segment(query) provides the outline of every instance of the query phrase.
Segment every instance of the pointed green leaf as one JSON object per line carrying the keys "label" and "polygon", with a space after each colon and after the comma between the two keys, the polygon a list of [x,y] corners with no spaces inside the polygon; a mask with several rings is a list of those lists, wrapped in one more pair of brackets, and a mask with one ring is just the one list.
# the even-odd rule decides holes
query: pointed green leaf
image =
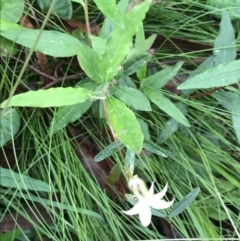
{"label": "pointed green leaf", "polygon": [[126,163],[131,174],[135,173],[134,172],[135,164],[135,152],[128,149],[127,149],[126,153],[125,158]]}
{"label": "pointed green leaf", "polygon": [[149,129],[148,125],[143,119],[137,118],[141,127],[142,131],[144,135],[144,139],[146,140],[150,140],[150,136]]}
{"label": "pointed green leaf", "polygon": [[151,89],[145,86],[143,89],[143,91],[150,100],[155,104],[162,110],[168,114],[170,116],[176,120],[180,123],[188,127],[190,126],[189,122],[179,109],[166,97],[161,93],[158,91],[154,89]]}
{"label": "pointed green leaf", "polygon": [[132,39],[138,30],[138,28],[142,22],[150,6],[151,2],[150,0],[147,0],[136,6],[129,12],[124,16],[125,22],[125,28],[123,29],[117,26],[116,25],[110,35],[109,39],[107,41],[105,54],[102,56],[104,61],[108,67],[105,72],[105,79],[104,84],[110,80],[115,76],[119,69],[119,68],[128,52],[132,44]]}
{"label": "pointed green leaf", "polygon": [[233,126],[237,137],[240,144],[240,94],[238,94],[237,96],[236,94],[235,100],[233,102],[232,112],[232,116]]}
{"label": "pointed green leaf", "polygon": [[209,88],[227,86],[238,82],[239,81],[240,69],[240,60],[236,60],[228,63],[221,64],[193,77],[189,79],[183,83],[179,86],[176,88],[181,90],[184,89],[190,89]]}
{"label": "pointed green leaf", "polygon": [[[70,0],[56,0],[56,1],[53,7],[52,13],[60,18],[67,19],[71,19],[72,17],[72,11],[73,13],[72,5]],[[42,12],[47,13],[52,4],[52,0],[37,0],[38,4],[42,11]]]}
{"label": "pointed green leaf", "polygon": [[11,170],[0,167],[0,173],[1,185],[10,188],[14,188],[26,190],[32,190],[37,191],[50,192],[54,191],[53,187],[52,187],[48,184],[40,180],[32,178],[28,176],[14,172]]}
{"label": "pointed green leaf", "polygon": [[[79,44],[80,44],[79,40],[67,34],[62,33],[57,31],[43,30],[35,48],[35,50],[54,57],[68,57],[76,55],[79,50]],[[8,22],[2,19],[1,20],[1,30],[0,34],[4,37],[17,43],[28,48],[32,48],[35,43],[40,30],[30,29],[22,27],[17,24]]]}
{"label": "pointed green leaf", "polygon": [[73,105],[65,106],[59,108],[56,113],[56,116],[53,120],[52,119],[50,131],[52,135],[53,134],[65,127],[70,123],[71,123],[79,119],[91,106],[90,98],[84,102]]}
{"label": "pointed green leaf", "polygon": [[120,141],[126,145],[126,147],[133,151],[138,152],[140,152],[142,148],[143,144],[143,134],[141,130],[141,128],[137,119],[133,112],[123,103],[113,97],[108,97],[107,100],[107,109],[110,121],[110,123],[116,135],[119,139]]}
{"label": "pointed green leaf", "polygon": [[119,165],[120,164],[115,164],[113,168],[112,168],[108,177],[107,178],[107,183],[112,186],[116,184],[116,183],[119,179],[122,173],[122,171]]}
{"label": "pointed green leaf", "polygon": [[[175,119],[171,118],[165,123],[165,127],[162,131],[159,137],[158,138],[158,143],[160,144],[165,142],[169,138],[178,130],[179,124]],[[185,105],[183,103],[179,102],[177,104],[176,102],[176,107],[182,112],[184,116],[187,114],[187,109]]]}
{"label": "pointed green leaf", "polygon": [[[19,1],[13,0],[1,0],[0,13],[0,17],[5,20],[11,22],[15,23],[18,22],[24,10],[24,0],[17,0]],[[1,21],[1,26],[2,24],[2,19]]]}
{"label": "pointed green leaf", "polygon": [[162,87],[168,83],[178,72],[183,64],[182,60],[181,62],[178,62],[175,66],[171,67],[168,68],[158,72],[157,73],[153,75],[148,77],[147,79],[143,80],[143,84],[144,86],[148,86],[154,88],[154,89],[158,89]]}
{"label": "pointed green leaf", "polygon": [[159,148],[159,146],[150,141],[146,140],[145,139],[143,146],[143,148],[154,154],[161,156],[165,158],[169,157]]}
{"label": "pointed green leaf", "polygon": [[21,230],[23,229],[15,229],[11,231],[9,231],[7,232],[3,234],[4,233],[0,233],[0,240],[9,241],[17,240],[16,239],[17,237],[21,235],[23,231]]}
{"label": "pointed green leaf", "polygon": [[129,87],[134,88],[136,89],[137,87],[133,80],[128,76],[123,76],[119,78],[117,82],[118,82],[118,86],[125,86]]}
{"label": "pointed green leaf", "polygon": [[120,0],[117,5],[118,8],[122,14],[125,14],[126,13],[129,2],[129,0]]}
{"label": "pointed green leaf", "polygon": [[145,32],[144,28],[143,23],[141,23],[135,37],[135,48],[137,45],[141,45],[145,40]]}
{"label": "pointed green leaf", "polygon": [[127,59],[132,58],[130,57],[136,56],[143,53],[148,51],[151,47],[155,40],[157,35],[155,34],[153,35],[152,35],[148,38],[137,44],[136,45],[129,53],[127,57]]}
{"label": "pointed green leaf", "polygon": [[[7,143],[7,142],[13,138],[18,131],[20,127],[20,116],[17,110],[13,108],[9,108],[5,110],[4,109],[4,114],[0,120],[0,147],[1,147]],[[0,115],[2,114],[3,110],[0,110]]]}
{"label": "pointed green leaf", "polygon": [[72,2],[76,2],[80,4],[84,7],[84,1],[82,0],[71,0]]}
{"label": "pointed green leaf", "polygon": [[179,122],[172,118],[170,119],[165,123],[165,127],[162,131],[158,139],[158,143],[162,144],[163,143],[167,141],[165,140],[167,140],[178,130]]}
{"label": "pointed green leaf", "polygon": [[101,12],[110,20],[117,26],[121,28],[125,28],[124,19],[120,11],[117,7],[116,2],[115,0],[94,0],[94,1],[98,7]]}
{"label": "pointed green leaf", "polygon": [[[91,97],[92,92],[88,90],[81,88],[75,88],[69,87],[65,88],[60,87],[56,88],[52,88],[45,90],[29,91],[25,93],[19,94],[12,97],[8,105],[9,107],[12,106],[19,106],[38,107],[42,108],[49,107],[57,107],[71,105],[83,102]],[[9,100],[5,100],[0,106],[1,106],[1,108],[5,107],[8,101]]]}
{"label": "pointed green leaf", "polygon": [[207,8],[212,11],[210,13],[216,17],[219,18],[221,17],[221,13],[223,10],[227,10],[232,19],[240,19],[240,15],[239,0],[207,0],[206,3]]}
{"label": "pointed green leaf", "polygon": [[227,91],[223,91],[223,90],[212,94],[213,97],[217,100],[220,105],[224,108],[230,112],[232,111],[233,103],[234,99],[236,98],[238,94],[233,92]]}
{"label": "pointed green leaf", "polygon": [[196,198],[200,191],[200,188],[198,187],[193,190],[179,202],[173,206],[173,208],[170,213],[169,216],[170,218],[174,217],[178,215],[186,209]]}
{"label": "pointed green leaf", "polygon": [[115,89],[114,94],[115,96],[127,105],[134,108],[134,109],[139,110],[147,111],[151,111],[151,108],[150,103],[146,96],[143,93],[136,89],[124,86],[120,86]]}
{"label": "pointed green leaf", "polygon": [[222,13],[222,19],[220,25],[220,30],[218,35],[216,39],[215,40],[214,46],[214,50],[213,52],[215,56],[214,57],[214,62],[216,66],[220,64],[225,63],[232,61],[236,59],[237,50],[235,40],[235,31],[232,25],[229,15],[225,9]]}
{"label": "pointed green leaf", "polygon": [[92,35],[91,38],[92,48],[100,55],[104,54],[106,46],[107,40],[103,38],[95,36]]}
{"label": "pointed green leaf", "polygon": [[95,81],[99,83],[104,83],[105,79],[105,70],[107,69],[106,64],[107,63],[103,61],[101,55],[95,50],[86,45],[82,44],[80,44],[79,49],[77,56],[79,63],[81,67],[88,76],[90,78]]}
{"label": "pointed green leaf", "polygon": [[135,72],[143,66],[150,60],[152,56],[148,53],[142,53],[138,55],[130,58],[124,63],[123,67],[124,75],[126,76],[134,74]]}
{"label": "pointed green leaf", "polygon": [[124,146],[124,144],[122,143],[118,143],[120,142],[116,143],[115,141],[113,142],[106,147],[94,157],[94,161],[97,162],[99,162],[107,158],[108,157],[113,155],[117,153],[118,152],[118,148],[122,149]]}

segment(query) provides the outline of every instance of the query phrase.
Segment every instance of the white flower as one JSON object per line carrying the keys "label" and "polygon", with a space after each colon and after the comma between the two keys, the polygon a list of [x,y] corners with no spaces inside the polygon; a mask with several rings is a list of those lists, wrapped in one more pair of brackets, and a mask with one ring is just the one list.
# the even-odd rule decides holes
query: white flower
{"label": "white flower", "polygon": [[129,181],[129,187],[133,192],[136,197],[137,197],[138,201],[134,207],[128,211],[121,211],[124,213],[128,215],[134,215],[139,214],[139,218],[142,225],[146,227],[150,224],[152,215],[150,207],[154,209],[165,209],[169,207],[173,204],[174,200],[168,202],[163,200],[161,200],[165,195],[167,191],[168,185],[167,183],[164,188],[160,193],[154,194],[154,182],[152,182],[152,184],[149,190],[148,191],[145,182],[137,176],[133,176],[135,177],[133,179]]}

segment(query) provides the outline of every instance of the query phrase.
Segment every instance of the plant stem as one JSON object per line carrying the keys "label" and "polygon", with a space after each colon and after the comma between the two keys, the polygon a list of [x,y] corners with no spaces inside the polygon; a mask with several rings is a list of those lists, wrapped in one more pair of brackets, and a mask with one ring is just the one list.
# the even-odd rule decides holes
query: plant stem
{"label": "plant stem", "polygon": [[85,19],[87,32],[89,44],[90,48],[91,46],[91,32],[89,20],[88,11],[88,0],[85,0],[84,3],[84,5]]}

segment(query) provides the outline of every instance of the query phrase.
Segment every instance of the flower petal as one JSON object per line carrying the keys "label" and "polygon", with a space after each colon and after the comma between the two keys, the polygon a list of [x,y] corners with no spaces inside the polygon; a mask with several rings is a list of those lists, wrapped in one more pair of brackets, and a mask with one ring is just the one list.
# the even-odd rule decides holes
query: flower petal
{"label": "flower petal", "polygon": [[147,196],[150,197],[154,195],[154,181],[153,181],[149,190],[148,191]]}
{"label": "flower petal", "polygon": [[157,209],[165,209],[169,207],[174,203],[174,198],[173,200],[168,202],[163,200],[151,199],[150,201],[149,199],[149,204],[152,208]]}
{"label": "flower petal", "polygon": [[153,197],[154,199],[158,200],[162,199],[165,195],[167,191],[168,185],[168,183],[166,183],[166,184],[162,191],[159,193],[154,194]]}
{"label": "flower petal", "polygon": [[123,211],[123,209],[121,212],[128,215],[135,215],[139,213],[140,213],[140,212],[143,208],[145,205],[144,206],[142,202],[138,202],[133,208],[127,211]]}
{"label": "flower petal", "polygon": [[144,205],[144,207],[143,205],[139,213],[139,217],[141,224],[145,227],[149,226],[149,225],[151,222],[151,216],[152,216],[150,207],[148,205]]}

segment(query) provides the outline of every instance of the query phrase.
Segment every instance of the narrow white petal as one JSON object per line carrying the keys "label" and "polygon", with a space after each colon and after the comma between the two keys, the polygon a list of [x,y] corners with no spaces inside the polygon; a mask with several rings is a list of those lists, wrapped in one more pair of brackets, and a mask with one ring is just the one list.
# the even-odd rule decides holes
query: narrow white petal
{"label": "narrow white petal", "polygon": [[168,183],[167,183],[164,188],[161,192],[153,195],[153,197],[155,200],[159,200],[163,198],[165,195],[167,191],[168,185]]}
{"label": "narrow white petal", "polygon": [[139,217],[141,224],[145,227],[149,226],[149,225],[151,222],[151,216],[152,216],[150,207],[147,205],[143,206],[142,207],[142,208],[139,213]]}
{"label": "narrow white petal", "polygon": [[147,196],[150,197],[154,195],[154,182],[152,182],[150,189],[148,191]]}
{"label": "narrow white petal", "polygon": [[157,200],[151,199],[149,204],[152,208],[157,209],[165,209],[169,207],[173,204],[174,200],[173,198],[173,200],[168,202],[163,200]]}
{"label": "narrow white petal", "polygon": [[141,209],[142,211],[143,206],[144,206],[146,205],[142,205],[142,202],[138,202],[133,208],[127,211],[120,211],[123,213],[129,215],[135,215],[139,213],[140,213]]}

